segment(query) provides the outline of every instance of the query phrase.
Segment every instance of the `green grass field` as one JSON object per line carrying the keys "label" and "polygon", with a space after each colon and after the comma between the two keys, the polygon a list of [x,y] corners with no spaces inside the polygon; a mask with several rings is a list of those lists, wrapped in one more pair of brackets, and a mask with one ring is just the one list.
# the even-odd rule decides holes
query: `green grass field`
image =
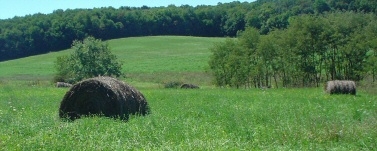
{"label": "green grass field", "polygon": [[[133,117],[126,122],[100,117],[93,117],[80,119],[73,122],[63,122],[58,117],[58,110],[61,100],[69,88],[55,88],[51,82],[54,71],[53,62],[58,55],[68,54],[69,50],[4,62],[0,62],[0,150],[375,150],[377,145],[377,96],[361,88],[356,96],[346,95],[333,95],[325,94],[321,88],[283,89],[244,89],[216,88],[210,85],[211,78],[206,71],[208,58],[210,54],[208,49],[213,43],[225,40],[221,38],[205,38],[191,37],[157,36],[119,39],[108,41],[114,52],[124,63],[123,70],[128,74],[124,80],[139,89],[145,96],[149,103],[153,113],[144,117]],[[205,86],[200,89],[190,90],[161,88],[161,82],[175,81],[194,82]]]}
{"label": "green grass field", "polygon": [[[208,58],[210,54],[209,48],[216,42],[221,42],[226,38],[208,38],[196,37],[174,36],[153,36],[149,37],[124,38],[108,41],[110,47],[113,52],[124,64],[122,68],[126,75],[128,81],[135,81],[147,83],[160,83],[172,81],[178,81],[204,84],[208,84],[209,78],[207,73],[205,73],[208,68]],[[66,55],[70,53],[70,50],[64,51],[56,52],[14,60],[2,62],[0,62],[0,79],[12,80],[51,80],[55,72],[54,62],[58,56]]]}
{"label": "green grass field", "polygon": [[340,95],[331,96],[323,93],[321,89],[272,89],[265,91],[260,90],[212,89],[187,90],[173,89],[143,88],[139,89],[146,97],[152,109],[152,114],[145,117],[133,117],[128,123],[111,119],[97,117],[80,119],[73,122],[63,122],[59,120],[57,115],[60,101],[67,89],[61,89],[48,86],[26,86],[20,89],[20,85],[2,85],[0,89],[1,102],[0,107],[0,147],[4,150],[130,150],[244,150],[358,150],[374,150],[377,146],[377,107],[376,96],[371,95],[361,92],[358,96]]}

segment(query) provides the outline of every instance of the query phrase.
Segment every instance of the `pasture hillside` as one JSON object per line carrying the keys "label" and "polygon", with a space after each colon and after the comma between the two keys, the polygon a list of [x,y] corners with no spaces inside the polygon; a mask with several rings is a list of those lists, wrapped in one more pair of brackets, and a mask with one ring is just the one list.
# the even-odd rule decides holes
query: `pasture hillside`
{"label": "pasture hillside", "polygon": [[[150,36],[148,37],[139,37],[116,39],[107,41],[112,51],[124,64],[122,68],[127,80],[140,83],[157,83],[173,81],[190,82],[205,84],[210,83],[210,79],[206,71],[208,67],[208,58],[211,53],[208,49],[216,42],[220,42],[224,40],[224,38],[209,38],[199,37],[177,36]],[[72,50],[67,50],[13,60],[0,62],[0,79],[5,80],[20,81],[51,81],[55,72],[54,63],[59,55],[60,56],[69,54]]]}
{"label": "pasture hillside", "polygon": [[323,88],[312,88],[290,89],[286,88],[272,89],[243,89],[204,87],[200,89],[163,89],[158,87],[164,82],[174,81],[191,82],[198,84],[209,84],[211,78],[206,71],[211,53],[208,48],[215,42],[220,42],[226,39],[221,38],[180,37],[174,36],[152,36],[118,39],[108,41],[113,52],[124,63],[123,70],[126,74],[125,81],[136,87],[146,98],[151,108],[151,114],[144,117],[131,117],[128,122],[101,117],[89,117],[70,122],[60,121],[58,114],[59,105],[68,88],[55,88],[51,83],[54,72],[53,64],[57,56],[69,54],[71,50],[51,53],[4,62],[0,62],[0,150],[182,150],[374,150],[377,146],[377,96],[362,90],[358,90],[356,95],[331,95],[324,93]]}

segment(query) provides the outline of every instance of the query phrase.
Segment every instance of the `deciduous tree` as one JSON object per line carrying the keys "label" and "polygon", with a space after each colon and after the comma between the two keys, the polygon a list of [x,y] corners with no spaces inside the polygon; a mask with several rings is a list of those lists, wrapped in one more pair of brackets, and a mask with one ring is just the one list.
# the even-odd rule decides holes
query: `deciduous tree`
{"label": "deciduous tree", "polygon": [[99,76],[113,76],[118,77],[122,75],[121,70],[122,63],[118,61],[115,55],[111,53],[110,49],[107,43],[105,43],[100,40],[93,37],[89,37],[81,41],[75,40],[72,45],[72,49],[75,51],[71,55],[67,56],[58,57],[56,63],[57,75],[56,73],[55,80],[71,82],[76,82],[81,80],[85,78],[89,78]]}

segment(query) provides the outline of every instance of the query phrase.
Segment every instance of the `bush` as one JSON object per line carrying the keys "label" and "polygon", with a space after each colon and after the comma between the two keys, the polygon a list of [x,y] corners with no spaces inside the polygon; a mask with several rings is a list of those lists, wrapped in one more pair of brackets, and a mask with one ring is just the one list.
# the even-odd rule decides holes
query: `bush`
{"label": "bush", "polygon": [[89,78],[100,76],[113,76],[118,77],[122,75],[121,70],[122,63],[117,60],[116,56],[112,54],[107,44],[93,37],[89,37],[81,41],[75,40],[72,45],[72,49],[74,49],[74,51],[71,55],[67,56],[62,56],[57,58],[55,65],[57,72],[54,78],[54,82],[63,82],[74,83],[80,81],[84,79]]}

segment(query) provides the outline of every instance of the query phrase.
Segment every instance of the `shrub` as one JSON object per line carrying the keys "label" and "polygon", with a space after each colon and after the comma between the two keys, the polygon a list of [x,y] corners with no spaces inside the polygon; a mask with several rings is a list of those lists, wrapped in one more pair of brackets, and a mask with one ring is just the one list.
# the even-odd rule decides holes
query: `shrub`
{"label": "shrub", "polygon": [[100,40],[96,39],[93,37],[89,37],[81,41],[75,40],[72,45],[72,49],[75,51],[69,56],[62,56],[57,58],[55,65],[57,72],[53,82],[68,82],[70,83],[79,81],[88,78],[99,76],[113,76],[118,77],[122,75],[121,70],[122,63],[117,60],[116,56],[112,54],[109,48],[107,43],[104,43]]}

